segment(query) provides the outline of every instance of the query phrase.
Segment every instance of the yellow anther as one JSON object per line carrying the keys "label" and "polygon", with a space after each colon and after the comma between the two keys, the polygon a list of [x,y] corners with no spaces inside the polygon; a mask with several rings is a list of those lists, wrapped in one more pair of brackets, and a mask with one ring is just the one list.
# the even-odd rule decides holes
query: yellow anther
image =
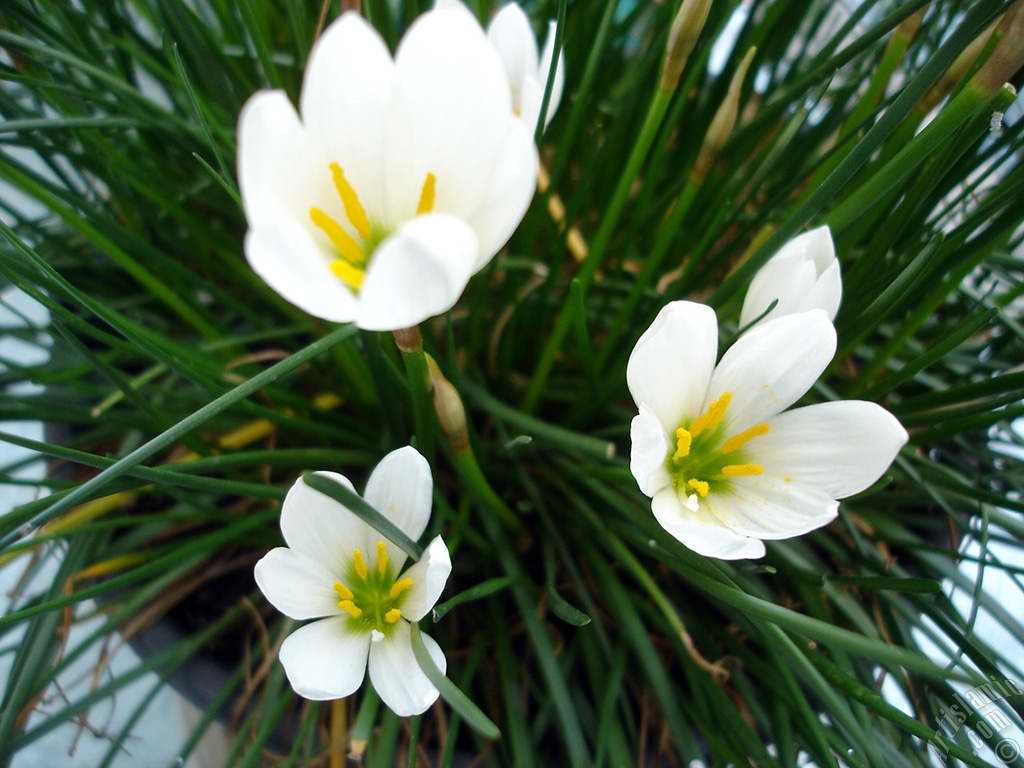
{"label": "yellow anther", "polygon": [[329,267],[334,275],[340,279],[354,290],[360,290],[365,273],[364,270],[351,264],[345,259],[337,259],[330,264]]}
{"label": "yellow anther", "polygon": [[397,608],[393,608],[386,613],[384,617],[385,621],[392,624],[396,622],[401,616],[401,610]]}
{"label": "yellow anther", "polygon": [[700,497],[703,498],[707,496],[709,491],[709,483],[692,477],[687,483],[687,487],[694,489]]}
{"label": "yellow anther", "polygon": [[690,451],[692,440],[692,434],[684,428],[681,427],[676,430],[677,446],[674,458],[679,459],[686,457]]}
{"label": "yellow anther", "polygon": [[345,231],[343,227],[318,207],[311,207],[310,216],[313,223],[325,233],[347,262],[353,265],[359,265],[363,263],[363,254],[361,246]]}
{"label": "yellow anther", "polygon": [[357,619],[361,617],[364,612],[350,600],[344,600],[338,603],[339,608],[348,612],[352,617]]}
{"label": "yellow anther", "polygon": [[726,440],[721,449],[721,454],[727,454],[735,451],[752,439],[758,436],[763,435],[769,432],[769,425],[764,422],[753,427]]}
{"label": "yellow anther", "polygon": [[432,212],[436,194],[436,178],[434,174],[428,173],[422,189],[416,213],[417,215]]}
{"label": "yellow anther", "polygon": [[764,471],[763,466],[755,464],[750,463],[739,465],[726,465],[721,469],[723,477],[734,477],[756,475],[761,475]]}
{"label": "yellow anther", "polygon": [[377,546],[377,563],[380,574],[385,574],[387,569],[388,557],[385,543],[382,541],[378,541]]}
{"label": "yellow anther", "polygon": [[718,426],[722,419],[731,400],[731,393],[725,391],[717,400],[711,403],[706,411],[695,419],[691,424],[689,430],[694,437],[707,428],[709,430]]}
{"label": "yellow anther", "polygon": [[343,600],[351,600],[354,598],[354,594],[342,582],[338,581],[333,584],[334,589]]}
{"label": "yellow anther", "polygon": [[391,588],[389,593],[390,599],[395,599],[404,591],[413,585],[413,580],[410,578],[404,578],[395,582]]}
{"label": "yellow anther", "polygon": [[368,569],[361,550],[356,549],[353,554],[354,566],[359,577],[365,580],[368,575]]}
{"label": "yellow anther", "polygon": [[336,163],[331,163],[330,168],[333,175],[333,180],[344,206],[346,214],[349,220],[356,229],[360,237],[364,239],[371,237],[371,230],[366,213],[360,202],[356,193],[345,177],[342,168]]}

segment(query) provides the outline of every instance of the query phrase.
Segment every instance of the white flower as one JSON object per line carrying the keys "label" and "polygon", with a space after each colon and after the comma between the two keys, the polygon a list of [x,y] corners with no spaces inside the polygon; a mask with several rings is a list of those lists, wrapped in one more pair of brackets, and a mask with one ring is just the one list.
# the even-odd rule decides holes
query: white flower
{"label": "white flower", "polygon": [[251,267],[287,300],[318,317],[371,330],[392,330],[407,327],[452,308],[469,280],[503,246],[520,221],[535,191],[537,158],[531,132],[515,117],[503,64],[478,23],[467,11],[445,8],[421,14],[403,38],[393,59],[379,33],[352,11],[328,26],[312,50],[300,97],[301,118],[282,91],[261,91],[248,100],[239,121],[239,184],[249,226],[244,244]]}
{"label": "white flower", "polygon": [[881,476],[909,437],[896,418],[877,404],[860,401],[827,402],[785,411],[813,385],[835,353],[835,331],[824,310],[788,315],[761,323],[740,337],[715,366],[718,340],[717,318],[711,307],[679,300],[667,305],[637,343],[627,365],[627,383],[640,412],[631,423],[631,470],[642,491],[652,498],[652,509],[660,524],[673,536],[700,554],[727,559],[762,557],[765,551],[762,540],[790,538],[823,526],[837,516],[838,500],[864,490]]}
{"label": "white flower", "polygon": [[[269,601],[284,614],[295,620],[319,619],[296,630],[283,643],[279,656],[293,689],[306,699],[325,700],[349,696],[361,685],[368,666],[371,683],[387,706],[400,716],[420,715],[439,695],[414,659],[410,636],[411,623],[420,620],[435,605],[451,571],[450,555],[440,536],[431,541],[420,560],[402,572],[406,554],[338,502],[310,488],[300,478],[289,491],[282,507],[281,528],[287,547],[274,548],[255,567],[256,582]],[[415,541],[422,534],[430,517],[432,486],[429,464],[415,449],[406,446],[385,456],[370,476],[363,498]],[[435,641],[423,633],[422,639],[439,669],[446,670],[445,656]],[[346,477],[331,472],[318,472],[352,489]]]}
{"label": "white flower", "polygon": [[818,309],[825,310],[830,321],[835,318],[842,296],[842,286],[839,262],[836,258],[834,246],[828,226],[823,226],[800,235],[787,243],[756,273],[747,292],[741,312],[740,327],[745,327],[757,319],[777,299],[777,305],[765,316],[764,320],[784,315]]}
{"label": "white flower", "polygon": [[[555,20],[550,22],[543,53],[538,57],[538,46],[529,19],[517,3],[506,4],[493,18],[487,27],[487,35],[500,55],[507,73],[512,93],[513,107],[532,132],[537,126],[544,93],[553,57],[556,26]],[[564,57],[560,52],[544,123],[548,124],[554,115],[560,102],[564,86]]]}

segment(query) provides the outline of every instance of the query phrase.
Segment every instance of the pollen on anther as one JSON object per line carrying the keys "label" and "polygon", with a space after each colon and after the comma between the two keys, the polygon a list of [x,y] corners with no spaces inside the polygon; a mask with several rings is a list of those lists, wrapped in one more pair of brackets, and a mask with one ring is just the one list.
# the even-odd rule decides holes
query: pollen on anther
{"label": "pollen on anther", "polygon": [[363,263],[363,254],[361,246],[346,232],[342,226],[321,209],[315,206],[310,209],[310,217],[313,223],[326,235],[341,254],[343,259],[354,266]]}
{"label": "pollen on anther", "polygon": [[338,603],[339,608],[348,612],[352,617],[357,619],[361,617],[364,612],[350,600],[344,600]]}
{"label": "pollen on anther", "polygon": [[337,594],[344,600],[351,600],[354,598],[354,594],[342,582],[338,581],[334,583],[333,587]]}
{"label": "pollen on anther", "polygon": [[764,472],[763,466],[755,464],[750,463],[739,465],[727,465],[722,468],[721,472],[724,477],[733,477],[759,475]]}
{"label": "pollen on anther", "polygon": [[386,546],[384,541],[378,541],[377,546],[377,563],[380,574],[385,574],[387,570],[388,558]]}
{"label": "pollen on anther", "polygon": [[428,173],[422,189],[416,213],[417,215],[432,212],[436,195],[436,176],[432,173]]}
{"label": "pollen on anther", "polygon": [[353,554],[354,566],[359,577],[365,580],[368,574],[368,568],[361,551],[362,550],[356,549]]}
{"label": "pollen on anther", "polygon": [[401,610],[397,608],[393,608],[386,613],[384,617],[385,621],[392,624],[396,622],[401,616]]}
{"label": "pollen on anther", "polygon": [[366,213],[355,191],[345,177],[343,169],[335,162],[330,165],[334,183],[343,203],[347,217],[362,238],[367,239],[371,234],[371,230]]}
{"label": "pollen on anther", "polygon": [[701,431],[713,429],[718,426],[724,416],[731,399],[731,392],[723,392],[720,397],[709,405],[706,411],[695,419],[690,426],[690,431],[693,436],[697,436]]}
{"label": "pollen on anther", "polygon": [[770,429],[768,423],[761,423],[753,427],[726,440],[721,449],[721,454],[726,454],[734,452],[754,438],[768,433]]}
{"label": "pollen on anther", "polygon": [[391,599],[396,599],[400,594],[413,585],[413,580],[410,578],[404,578],[395,582],[390,589],[389,595]]}
{"label": "pollen on anther", "polygon": [[333,274],[353,289],[358,291],[361,287],[365,274],[364,270],[353,265],[345,259],[338,259],[330,263],[329,267]]}
{"label": "pollen on anther", "polygon": [[681,427],[676,430],[677,445],[674,459],[680,459],[686,457],[690,452],[692,441],[692,434],[686,429]]}
{"label": "pollen on anther", "polygon": [[697,492],[702,499],[709,494],[710,487],[708,482],[700,480],[696,478],[692,478],[687,482],[687,486],[691,488]]}

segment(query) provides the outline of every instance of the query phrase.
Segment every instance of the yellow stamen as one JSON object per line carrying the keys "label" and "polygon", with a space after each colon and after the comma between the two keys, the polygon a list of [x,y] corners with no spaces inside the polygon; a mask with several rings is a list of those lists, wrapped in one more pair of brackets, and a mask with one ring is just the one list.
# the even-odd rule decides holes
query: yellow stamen
{"label": "yellow stamen", "polygon": [[344,600],[338,603],[339,608],[348,612],[352,617],[357,619],[361,617],[364,612],[350,600]]}
{"label": "yellow stamen", "polygon": [[337,163],[332,163],[330,167],[333,175],[333,181],[342,200],[348,219],[356,229],[361,238],[365,239],[370,237],[371,231],[367,216],[354,190],[345,177],[344,172]]}
{"label": "yellow stamen", "polygon": [[764,468],[756,464],[749,463],[740,465],[727,465],[721,468],[723,477],[735,477],[742,476],[759,475],[764,472]]}
{"label": "yellow stamen", "polygon": [[393,608],[385,614],[384,618],[387,623],[395,623],[401,616],[401,610],[397,608]]}
{"label": "yellow stamen", "polygon": [[692,434],[684,428],[680,427],[676,432],[677,442],[677,447],[673,458],[678,459],[686,457],[690,451],[692,440]]}
{"label": "yellow stamen", "polygon": [[700,497],[703,498],[707,496],[709,491],[709,483],[694,478],[687,481],[687,486],[695,490]]}
{"label": "yellow stamen", "polygon": [[385,574],[387,569],[388,557],[385,543],[382,541],[377,542],[377,563],[380,574]]}
{"label": "yellow stamen", "polygon": [[351,600],[354,598],[354,594],[342,582],[338,581],[334,583],[333,588],[342,599],[347,600]]}
{"label": "yellow stamen", "polygon": [[314,224],[324,232],[341,254],[344,259],[353,265],[363,264],[363,254],[361,246],[333,219],[322,210],[315,206],[310,209],[310,216]]}
{"label": "yellow stamen", "polygon": [[395,582],[395,583],[391,588],[389,593],[390,599],[395,599],[404,591],[413,585],[413,580],[410,578],[404,578]]}
{"label": "yellow stamen", "polygon": [[761,423],[749,429],[726,440],[721,449],[721,454],[727,454],[733,452],[741,447],[755,437],[766,434],[769,430],[769,426],[765,423]]}
{"label": "yellow stamen", "polygon": [[357,549],[353,553],[354,566],[359,577],[365,580],[368,575],[368,569],[361,550]]}
{"label": "yellow stamen", "polygon": [[432,212],[436,194],[436,178],[434,174],[428,173],[422,189],[416,213],[417,215]]}
{"label": "yellow stamen", "polygon": [[725,391],[717,400],[711,403],[706,411],[695,419],[691,424],[689,430],[694,438],[705,429],[713,429],[719,425],[731,400],[731,393]]}
{"label": "yellow stamen", "polygon": [[344,259],[337,259],[330,264],[329,267],[334,275],[355,290],[360,290],[365,273],[364,269],[354,266]]}

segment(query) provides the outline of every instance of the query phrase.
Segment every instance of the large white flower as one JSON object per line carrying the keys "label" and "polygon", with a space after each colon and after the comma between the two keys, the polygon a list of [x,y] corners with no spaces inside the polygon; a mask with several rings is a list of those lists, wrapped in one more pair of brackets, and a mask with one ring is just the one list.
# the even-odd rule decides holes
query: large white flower
{"label": "large white flower", "polygon": [[[440,536],[431,541],[420,560],[402,572],[406,554],[338,502],[310,488],[300,478],[288,492],[281,511],[281,530],[288,546],[272,550],[255,565],[256,582],[269,601],[284,614],[295,620],[319,619],[296,630],[283,643],[279,656],[293,689],[303,697],[317,701],[349,696],[361,685],[368,666],[372,684],[384,702],[399,716],[421,714],[439,695],[414,658],[410,637],[411,623],[420,620],[435,605],[451,571],[450,555]],[[415,449],[406,446],[385,456],[370,476],[363,498],[415,541],[422,534],[430,517],[432,486],[429,464]],[[447,665],[442,651],[432,637],[421,635],[437,667],[444,671]],[[319,474],[353,488],[345,477],[328,471]]]}
{"label": "large white flower", "polygon": [[823,226],[800,235],[786,243],[755,275],[748,289],[741,312],[740,326],[744,327],[756,320],[777,299],[777,304],[762,320],[814,309],[823,309],[831,320],[835,318],[843,295],[840,270],[829,227]]}
{"label": "large white flower", "polygon": [[[556,21],[550,22],[543,52],[538,56],[538,46],[529,19],[517,3],[506,4],[493,18],[487,27],[487,35],[499,53],[507,72],[512,93],[513,107],[532,132],[537,126],[544,93],[553,57],[556,27]],[[564,57],[560,51],[544,123],[548,124],[554,115],[560,102],[564,87]]]}
{"label": "large white flower", "polygon": [[735,342],[716,366],[718,331],[716,312],[701,304],[679,301],[668,304],[637,343],[627,365],[627,383],[640,412],[631,423],[631,470],[642,491],[652,498],[652,509],[660,524],[673,536],[700,554],[727,559],[762,557],[765,551],[762,540],[790,538],[825,525],[837,516],[838,500],[864,490],[881,476],[909,437],[891,413],[874,403],[859,401],[826,402],[786,411],[814,384],[835,353],[835,331],[824,310],[787,315],[758,324]]}
{"label": "large white flower", "polygon": [[301,94],[301,118],[282,91],[260,91],[244,106],[239,123],[239,182],[249,227],[245,242],[246,256],[254,270],[284,297],[312,315],[373,330],[405,328],[452,308],[469,280],[503,246],[523,216],[535,190],[537,158],[531,132],[515,117],[503,64],[478,23],[465,9],[441,8],[420,15],[403,38],[393,59],[380,35],[355,12],[347,12],[325,30],[312,51]]}

